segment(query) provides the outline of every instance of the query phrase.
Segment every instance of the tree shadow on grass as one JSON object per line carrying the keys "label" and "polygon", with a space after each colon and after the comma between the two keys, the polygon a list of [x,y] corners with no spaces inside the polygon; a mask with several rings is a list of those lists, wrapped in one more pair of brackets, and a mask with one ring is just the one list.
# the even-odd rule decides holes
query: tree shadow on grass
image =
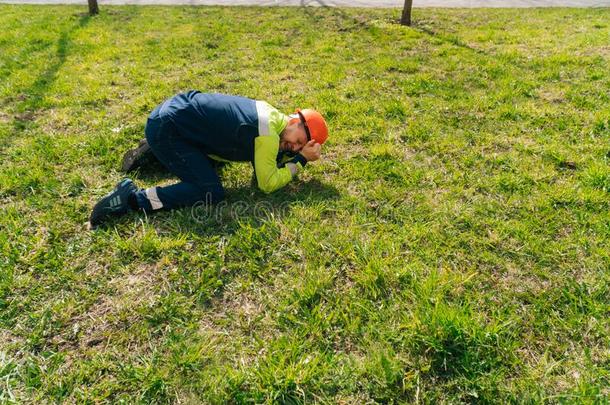
{"label": "tree shadow on grass", "polygon": [[3,154],[23,133],[27,129],[32,127],[37,116],[44,105],[43,100],[45,94],[56,80],[59,72],[68,57],[73,34],[88,24],[90,18],[87,14],[82,14],[75,25],[61,32],[56,44],[56,53],[53,59],[47,66],[45,70],[41,72],[31,85],[16,92],[16,96],[5,101],[4,105],[12,102],[13,108],[16,112],[10,125],[11,128],[6,136],[0,140],[0,153]]}
{"label": "tree shadow on grass", "polygon": [[[481,49],[475,48],[468,44],[464,42],[458,37],[455,35],[448,35],[444,33],[434,30],[428,26],[418,22],[414,22],[411,28],[441,41],[447,44],[471,51],[480,55],[489,55],[489,53]],[[399,20],[395,20],[397,24],[400,24]]]}
{"label": "tree shadow on grass", "polygon": [[[354,27],[361,28],[371,28],[368,20],[355,17],[347,13],[340,8],[332,6],[322,0],[300,0],[300,6],[309,17],[316,21],[321,19],[320,13],[315,10],[319,9],[330,10],[333,16],[351,24],[351,26],[341,27],[338,29],[342,31],[354,29]],[[414,21],[413,25],[409,28],[413,29],[446,43],[468,50],[481,55],[491,55],[484,50],[473,47],[454,35],[450,35],[434,30],[428,26],[417,21]],[[400,25],[400,18],[392,19],[393,23]],[[310,7],[317,4],[318,6]]]}
{"label": "tree shadow on grass", "polygon": [[[369,20],[364,18],[359,18],[344,11],[341,8],[332,6],[322,0],[300,0],[300,7],[308,17],[316,22],[321,22],[322,18],[326,17],[329,13],[334,17],[346,24],[338,27],[338,31],[349,31],[370,28]],[[320,10],[324,10],[324,14],[320,13]]]}

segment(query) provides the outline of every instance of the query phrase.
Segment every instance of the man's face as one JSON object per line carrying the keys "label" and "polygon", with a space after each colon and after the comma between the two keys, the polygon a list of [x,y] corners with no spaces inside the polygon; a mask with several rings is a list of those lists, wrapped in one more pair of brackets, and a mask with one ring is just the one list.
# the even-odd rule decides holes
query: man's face
{"label": "man's face", "polygon": [[300,151],[307,142],[307,136],[305,132],[304,126],[298,122],[295,122],[288,125],[283,132],[280,141],[280,150],[284,151],[295,152]]}

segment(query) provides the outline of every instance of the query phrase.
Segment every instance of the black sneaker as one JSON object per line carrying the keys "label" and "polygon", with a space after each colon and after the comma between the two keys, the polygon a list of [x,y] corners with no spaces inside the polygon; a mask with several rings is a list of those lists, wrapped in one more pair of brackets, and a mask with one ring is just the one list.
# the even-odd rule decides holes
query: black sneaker
{"label": "black sneaker", "polygon": [[125,154],[122,161],[122,171],[127,173],[135,170],[145,165],[156,161],[157,160],[152,151],[146,139],[142,139],[139,143],[138,147],[127,152]]}
{"label": "black sneaker", "polygon": [[129,196],[138,190],[136,186],[131,179],[125,179],[118,183],[114,190],[102,198],[93,208],[90,218],[91,227],[96,227],[110,218],[121,216],[127,213],[131,210],[128,200]]}

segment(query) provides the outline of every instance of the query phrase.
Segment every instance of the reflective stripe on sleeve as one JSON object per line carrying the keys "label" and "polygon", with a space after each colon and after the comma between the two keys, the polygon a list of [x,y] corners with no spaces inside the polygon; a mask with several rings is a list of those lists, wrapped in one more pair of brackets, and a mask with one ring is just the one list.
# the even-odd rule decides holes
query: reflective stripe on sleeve
{"label": "reflective stripe on sleeve", "polygon": [[256,100],[256,107],[258,118],[258,127],[259,135],[265,136],[270,134],[269,125],[269,120],[270,116],[271,108],[267,102]]}

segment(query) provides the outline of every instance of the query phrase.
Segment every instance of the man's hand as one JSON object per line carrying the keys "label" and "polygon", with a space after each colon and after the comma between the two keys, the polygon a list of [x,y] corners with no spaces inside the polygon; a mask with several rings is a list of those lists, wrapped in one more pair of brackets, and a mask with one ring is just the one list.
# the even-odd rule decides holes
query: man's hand
{"label": "man's hand", "polygon": [[308,161],[314,161],[320,158],[321,149],[321,145],[314,140],[310,140],[302,149],[299,153]]}

